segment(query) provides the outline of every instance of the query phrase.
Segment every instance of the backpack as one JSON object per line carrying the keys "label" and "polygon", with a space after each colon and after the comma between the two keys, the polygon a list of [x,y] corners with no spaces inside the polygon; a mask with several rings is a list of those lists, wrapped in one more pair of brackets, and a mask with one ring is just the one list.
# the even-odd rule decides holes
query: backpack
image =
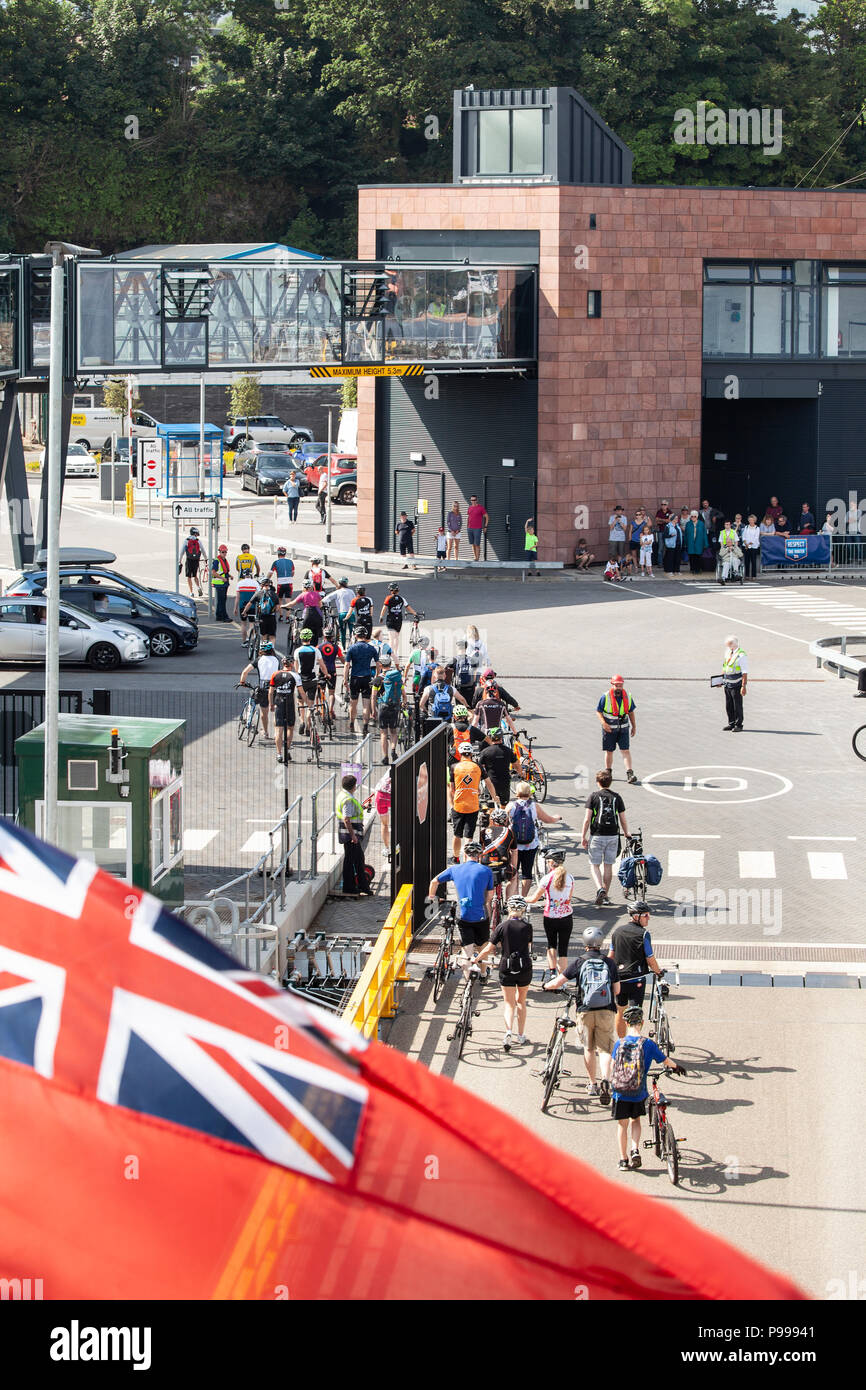
{"label": "backpack", "polygon": [[677,529],[673,522],[668,522],[665,531],[664,543],[667,548],[675,548],[677,541]]}
{"label": "backpack", "polygon": [[661,881],[663,874],[662,866],[659,860],[654,855],[646,855],[646,865],[647,883],[651,886],[657,886]]}
{"label": "backpack", "polygon": [[634,889],[635,885],[635,868],[637,861],[634,857],[629,856],[622,858],[618,874],[619,880],[624,890],[629,891]]}
{"label": "backpack", "polygon": [[453,690],[451,686],[447,685],[434,690],[431,706],[431,713],[434,717],[450,720],[453,708]]}
{"label": "backpack", "polygon": [[187,554],[188,558],[198,558],[201,553],[201,549],[199,541],[196,537],[189,537],[186,544]]}
{"label": "backpack", "polygon": [[536,836],[536,826],[531,807],[531,802],[527,801],[517,800],[512,811],[512,825],[515,841],[518,846],[530,844]]}
{"label": "backpack", "polygon": [[276,605],[275,596],[269,591],[264,591],[260,597],[258,607],[260,616],[266,616],[273,613]]}
{"label": "backpack", "polygon": [[640,1095],[645,1088],[645,1074],[643,1040],[641,1037],[622,1038],[613,1061],[611,1081],[612,1089],[619,1095],[626,1097]]}
{"label": "backpack", "polygon": [[503,956],[503,968],[507,973],[514,974],[519,974],[532,967],[532,959],[528,948],[525,952],[519,949],[509,951],[508,956]]}
{"label": "backpack", "polygon": [[419,693],[425,689],[427,684],[429,684],[432,673],[432,666],[426,659],[416,664],[414,672],[413,683],[414,687]]}
{"label": "backpack", "polygon": [[472,665],[467,656],[464,655],[457,659],[454,666],[454,676],[455,682],[458,686],[467,687],[474,683],[473,669]]}
{"label": "backpack", "polygon": [[614,799],[616,794],[608,791],[600,791],[595,794],[599,799],[599,804],[597,804],[595,821],[592,826],[592,833],[597,835],[612,836],[619,833],[619,824]]}
{"label": "backpack", "polygon": [[579,974],[582,1008],[592,1010],[606,1008],[612,1003],[612,997],[609,970],[604,958],[599,955],[590,955],[581,964]]}
{"label": "backpack", "polygon": [[382,678],[383,688],[380,703],[398,704],[402,693],[402,677],[400,671],[392,670],[385,673]]}

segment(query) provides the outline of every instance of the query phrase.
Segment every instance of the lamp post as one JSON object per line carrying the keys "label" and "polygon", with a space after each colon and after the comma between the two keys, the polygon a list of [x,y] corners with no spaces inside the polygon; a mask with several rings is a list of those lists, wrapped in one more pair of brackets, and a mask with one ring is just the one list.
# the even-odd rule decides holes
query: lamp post
{"label": "lamp post", "polygon": [[326,494],[327,519],[326,532],[326,543],[330,545],[332,537],[332,484],[333,480],[331,468],[332,422],[333,412],[336,407],[328,406],[328,450],[326,464],[327,483]]}
{"label": "lamp post", "polygon": [[64,360],[64,258],[101,257],[100,251],[60,241],[48,241],[44,251],[52,256],[50,292],[49,415],[49,437],[44,466],[48,469],[47,528],[46,545],[47,555],[45,589],[46,607],[44,786],[44,809],[43,836],[48,842],[56,843],[58,827],[57,785],[58,769],[59,659],[59,553],[60,543],[62,412]]}

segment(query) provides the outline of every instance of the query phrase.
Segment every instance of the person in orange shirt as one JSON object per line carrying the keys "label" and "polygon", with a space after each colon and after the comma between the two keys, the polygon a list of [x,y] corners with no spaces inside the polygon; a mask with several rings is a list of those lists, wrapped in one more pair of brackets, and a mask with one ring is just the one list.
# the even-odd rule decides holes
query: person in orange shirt
{"label": "person in orange shirt", "polygon": [[452,768],[451,777],[452,824],[453,828],[452,863],[459,863],[463,839],[474,840],[479,808],[479,792],[481,780],[481,770],[472,759],[472,746],[470,742],[460,743],[458,750],[459,759]]}

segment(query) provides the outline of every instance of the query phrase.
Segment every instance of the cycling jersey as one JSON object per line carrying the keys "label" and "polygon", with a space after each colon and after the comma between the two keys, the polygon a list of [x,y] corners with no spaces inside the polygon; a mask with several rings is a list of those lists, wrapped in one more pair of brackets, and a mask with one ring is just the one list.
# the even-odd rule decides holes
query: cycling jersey
{"label": "cycling jersey", "polygon": [[269,573],[273,574],[279,582],[290,580],[294,574],[294,562],[290,559],[286,557],[279,557],[272,562]]}
{"label": "cycling jersey", "polygon": [[574,887],[574,879],[570,874],[566,874],[564,887],[558,890],[551,886],[556,870],[546,874],[542,879],[540,885],[544,891],[545,902],[544,911],[544,917],[560,919],[572,915],[571,899]]}
{"label": "cycling jersey", "polygon": [[398,594],[388,595],[385,601],[386,615],[386,625],[389,627],[399,626],[402,624],[405,605],[405,600],[402,595]]}
{"label": "cycling jersey", "polygon": [[481,773],[476,764],[467,759],[463,759],[453,769],[452,777],[454,789],[453,798],[453,809],[457,812],[470,813],[478,810],[479,804],[479,790],[481,778]]}
{"label": "cycling jersey", "polygon": [[318,649],[313,645],[304,644],[295,649],[294,655],[302,682],[306,684],[314,679],[317,668]]}
{"label": "cycling jersey", "polygon": [[268,654],[261,654],[256,663],[258,674],[259,689],[269,687],[272,678],[279,669],[279,662],[275,656]]}
{"label": "cycling jersey", "polygon": [[345,657],[352,678],[356,680],[367,680],[371,678],[378,655],[376,648],[368,642],[362,641],[354,644],[348,648]]}
{"label": "cycling jersey", "polygon": [[301,599],[306,609],[320,611],[322,601],[320,592],[307,587],[301,596]]}
{"label": "cycling jersey", "polygon": [[355,596],[352,600],[350,607],[354,612],[358,623],[363,625],[364,620],[371,621],[372,617],[372,601],[368,596]]}
{"label": "cycling jersey", "polygon": [[236,559],[236,567],[239,575],[249,575],[258,567],[255,555],[251,552],[240,552]]}
{"label": "cycling jersey", "polygon": [[514,846],[514,838],[510,823],[503,826],[497,826],[486,833],[488,838],[481,855],[481,862],[491,866],[508,862],[511,850]]}
{"label": "cycling jersey", "polygon": [[318,648],[328,672],[334,674],[338,657],[342,658],[342,653],[338,645],[327,641],[323,641]]}
{"label": "cycling jersey", "polygon": [[298,676],[292,671],[278,671],[270,678],[270,687],[274,690],[275,702],[279,705],[280,701],[293,702],[296,690],[300,682]]}

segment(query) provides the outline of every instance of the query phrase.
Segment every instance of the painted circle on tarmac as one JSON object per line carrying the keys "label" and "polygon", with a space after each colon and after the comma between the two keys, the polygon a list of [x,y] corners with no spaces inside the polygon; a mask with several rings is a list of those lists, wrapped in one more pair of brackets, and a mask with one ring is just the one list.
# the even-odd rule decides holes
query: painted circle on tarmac
{"label": "painted circle on tarmac", "polygon": [[692,804],[741,804],[769,799],[792,791],[792,781],[778,773],[756,768],[726,765],[693,765],[654,772],[643,778],[641,784],[655,795]]}

